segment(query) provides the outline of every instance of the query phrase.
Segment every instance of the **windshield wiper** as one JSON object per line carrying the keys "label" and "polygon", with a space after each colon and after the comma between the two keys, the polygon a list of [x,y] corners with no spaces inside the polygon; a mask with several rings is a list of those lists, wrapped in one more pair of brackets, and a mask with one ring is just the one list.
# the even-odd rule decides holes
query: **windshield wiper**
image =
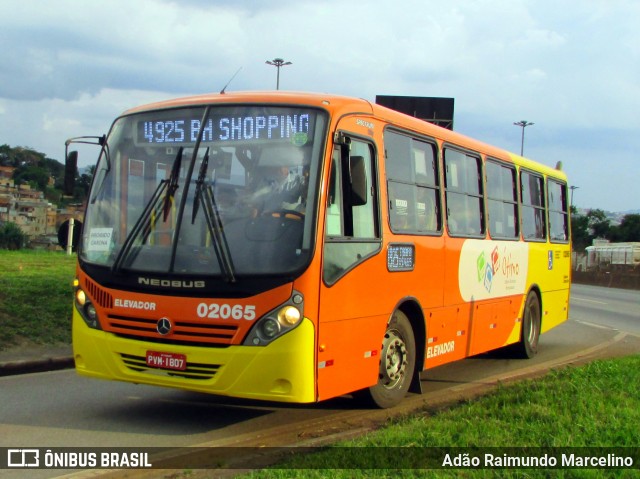
{"label": "windshield wiper", "polygon": [[207,148],[204,158],[201,164],[198,178],[196,184],[196,189],[192,213],[192,224],[194,223],[200,203],[202,204],[206,222],[209,232],[213,240],[214,248],[221,270],[227,281],[232,283],[236,281],[235,274],[235,270],[219,210],[215,198],[212,185],[206,183],[205,179],[208,166],[209,156],[209,148]]}
{"label": "windshield wiper", "polygon": [[163,215],[163,221],[166,222],[169,213],[171,209],[171,204],[174,198],[175,193],[179,186],[178,182],[182,159],[183,153],[183,147],[181,146],[178,150],[177,154],[172,166],[172,170],[170,176],[168,180],[168,189],[167,193],[164,198]]}
{"label": "windshield wiper", "polygon": [[208,167],[209,155],[210,148],[207,148],[205,155],[201,163],[198,178],[196,182],[196,190],[193,203],[192,212],[192,217],[191,221],[194,225],[200,204],[200,201],[202,193]]}
{"label": "windshield wiper", "polygon": [[134,244],[135,240],[142,234],[142,244],[147,240],[160,215],[161,208],[164,212],[163,216],[165,223],[171,207],[171,203],[174,195],[178,187],[178,180],[183,150],[181,146],[172,165],[172,170],[169,179],[165,179],[161,180],[149,201],[146,205],[142,213],[127,236],[113,264],[112,269],[114,273],[119,271],[125,258],[126,258]]}

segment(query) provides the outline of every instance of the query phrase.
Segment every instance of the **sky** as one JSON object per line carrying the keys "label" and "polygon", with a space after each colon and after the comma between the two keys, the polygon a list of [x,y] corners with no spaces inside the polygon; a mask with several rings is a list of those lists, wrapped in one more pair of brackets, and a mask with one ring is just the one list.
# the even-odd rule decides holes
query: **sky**
{"label": "sky", "polygon": [[[357,0],[266,0],[0,0],[0,144],[30,147],[64,163],[64,142],[69,137],[106,134],[113,120],[126,109],[154,101],[221,90],[237,72],[226,91],[276,89],[276,69],[264,62],[278,57],[293,63],[280,69],[280,89],[341,94],[375,101],[376,94],[455,98],[454,130],[519,154],[522,129],[513,123],[523,120],[534,124],[525,128],[524,155],[552,167],[560,160],[571,183],[575,207],[620,212],[640,209],[640,0]],[[79,167],[91,165],[97,160],[97,150],[80,148]]]}

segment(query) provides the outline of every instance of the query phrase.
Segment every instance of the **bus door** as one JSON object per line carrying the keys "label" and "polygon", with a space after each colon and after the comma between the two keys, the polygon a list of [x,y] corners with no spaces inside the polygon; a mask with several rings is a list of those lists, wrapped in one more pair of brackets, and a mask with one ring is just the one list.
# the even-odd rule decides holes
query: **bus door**
{"label": "bus door", "polygon": [[379,209],[375,149],[372,143],[342,136],[341,144],[336,146],[333,152],[326,208],[326,218],[323,257],[323,269],[320,294],[318,373],[318,394],[320,400],[373,385],[377,380],[379,360],[377,356],[388,318],[384,303],[386,261],[380,259],[382,248],[379,219]]}

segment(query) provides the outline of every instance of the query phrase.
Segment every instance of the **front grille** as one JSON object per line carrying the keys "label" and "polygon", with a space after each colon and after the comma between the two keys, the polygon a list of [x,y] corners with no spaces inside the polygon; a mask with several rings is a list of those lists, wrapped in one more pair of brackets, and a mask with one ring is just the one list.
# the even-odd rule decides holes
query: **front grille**
{"label": "front grille", "polygon": [[85,289],[94,300],[97,304],[104,308],[113,308],[113,299],[112,295],[108,293],[101,289],[98,285],[86,278],[85,279]]}
{"label": "front grille", "polygon": [[160,336],[156,329],[159,318],[142,318],[119,315],[107,314],[108,330],[114,333],[142,339],[149,339],[149,336],[173,342],[179,342],[228,345],[232,343],[235,336],[238,331],[238,326],[234,324],[215,324],[176,319],[172,321],[173,327],[171,333],[165,336]]}
{"label": "front grille", "polygon": [[[107,314],[104,329],[118,335],[132,339],[141,339],[163,343],[208,346],[217,346],[224,347],[232,344],[239,328],[236,323],[216,324],[194,321],[190,319],[171,319],[173,326],[172,331],[166,335],[160,335],[156,329],[159,317],[138,317],[114,314]],[[89,279],[85,277],[84,286],[87,292],[96,304],[106,309],[114,309],[114,300],[113,296]]]}
{"label": "front grille", "polygon": [[120,356],[125,366],[134,371],[158,375],[170,376],[196,380],[205,380],[212,379],[222,366],[218,364],[208,364],[187,362],[187,366],[185,370],[176,370],[157,368],[148,366],[146,362],[146,357],[121,353]]}

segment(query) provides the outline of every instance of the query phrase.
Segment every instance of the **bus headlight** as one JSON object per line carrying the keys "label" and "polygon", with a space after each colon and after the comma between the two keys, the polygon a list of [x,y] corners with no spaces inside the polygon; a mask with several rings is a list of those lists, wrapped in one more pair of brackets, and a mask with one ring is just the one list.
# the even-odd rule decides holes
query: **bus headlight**
{"label": "bus headlight", "polygon": [[89,320],[93,322],[97,322],[97,313],[95,308],[93,304],[92,303],[88,303],[85,307],[85,311]]}
{"label": "bus headlight", "polygon": [[293,306],[288,305],[282,308],[278,313],[278,320],[280,323],[292,326],[298,323],[301,318],[301,314],[300,310]]}
{"label": "bus headlight", "polygon": [[77,288],[75,295],[76,308],[87,325],[89,327],[93,329],[101,329],[96,308],[86,294],[81,288]]}
{"label": "bus headlight", "polygon": [[266,339],[271,339],[275,337],[281,330],[280,324],[276,319],[270,318],[266,318],[262,323],[260,327],[262,333]]}
{"label": "bus headlight", "polygon": [[299,292],[294,292],[289,300],[276,309],[268,313],[258,320],[245,339],[243,344],[247,345],[264,346],[294,328],[301,322],[303,315],[303,297]]}
{"label": "bus headlight", "polygon": [[83,307],[86,303],[87,300],[86,295],[82,289],[78,289],[76,292],[76,300],[79,305]]}

